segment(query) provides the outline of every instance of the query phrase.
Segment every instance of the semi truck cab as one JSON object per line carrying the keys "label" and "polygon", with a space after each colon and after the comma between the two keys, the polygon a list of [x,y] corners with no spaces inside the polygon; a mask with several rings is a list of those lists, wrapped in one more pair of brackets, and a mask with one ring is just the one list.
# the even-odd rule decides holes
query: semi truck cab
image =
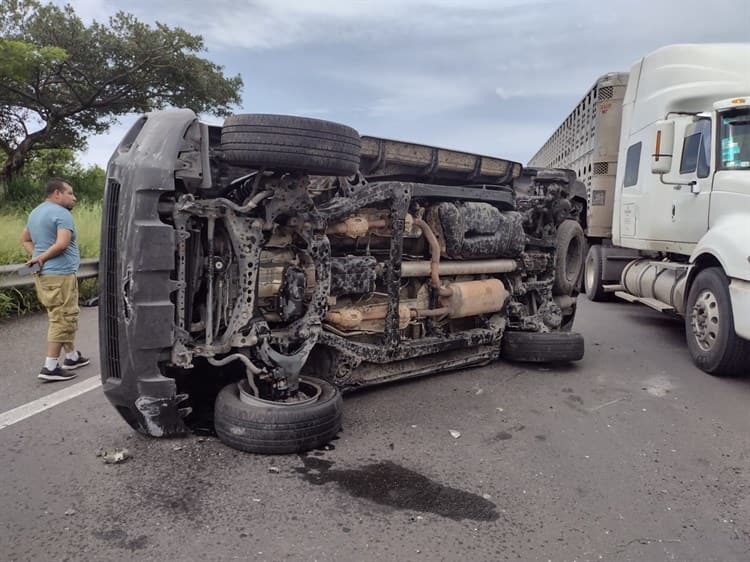
{"label": "semi truck cab", "polygon": [[[586,233],[588,248],[583,279],[587,296],[594,301],[605,300],[612,295],[684,317],[688,347],[695,364],[705,371],[717,375],[748,373],[750,352],[750,142],[750,43],[668,45],[644,56],[632,66],[629,73],[610,73],[599,78],[583,99],[531,161],[529,165],[571,168],[587,186]],[[606,223],[606,211],[611,203],[611,222]]]}
{"label": "semi truck cab", "polygon": [[[674,45],[652,53],[633,66],[623,101],[620,149],[616,178],[612,245],[638,250],[643,254],[626,265],[621,276],[622,290],[615,293],[627,300],[640,300],[670,309],[685,316],[688,343],[696,363],[709,372],[725,374],[740,372],[750,349],[750,183],[750,91],[748,64],[749,44],[723,44],[714,45]],[[713,281],[711,289],[705,285],[709,276]]]}

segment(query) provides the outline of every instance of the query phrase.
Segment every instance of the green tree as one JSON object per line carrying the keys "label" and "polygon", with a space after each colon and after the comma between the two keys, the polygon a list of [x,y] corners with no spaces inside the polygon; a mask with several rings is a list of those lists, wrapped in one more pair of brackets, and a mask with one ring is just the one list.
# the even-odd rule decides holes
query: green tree
{"label": "green tree", "polygon": [[80,163],[76,161],[73,149],[37,149],[32,152],[25,163],[22,175],[37,183],[42,184],[46,182],[50,177],[65,177],[81,173],[84,170]]}
{"label": "green tree", "polygon": [[123,12],[113,15],[106,25],[95,21],[89,25],[84,24],[70,5],[60,7],[31,0],[3,0],[0,4],[0,148],[5,157],[0,174],[0,182],[17,175],[33,152],[42,149],[83,149],[87,135],[104,132],[122,115],[145,112],[170,106],[184,107],[217,115],[228,115],[231,106],[240,102],[241,77],[224,77],[223,68],[199,56],[205,50],[202,38],[179,28],[172,28],[160,23],[150,26]]}

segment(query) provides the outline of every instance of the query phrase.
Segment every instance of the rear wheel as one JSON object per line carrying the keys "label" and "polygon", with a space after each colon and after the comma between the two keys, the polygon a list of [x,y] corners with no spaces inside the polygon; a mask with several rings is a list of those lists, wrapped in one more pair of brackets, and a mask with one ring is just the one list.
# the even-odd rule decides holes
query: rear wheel
{"label": "rear wheel", "polygon": [[328,121],[294,116],[259,114],[232,115],[226,119],[222,128],[221,145],[224,161],[234,165],[288,171],[299,171],[314,175],[347,176],[355,174],[359,170],[361,144],[358,132],[348,126]]}
{"label": "rear wheel", "polygon": [[582,359],[584,352],[584,341],[581,334],[570,332],[554,332],[548,333],[507,331],[503,336],[501,344],[501,357],[507,360],[523,362],[570,362]]}
{"label": "rear wheel", "polygon": [[727,278],[719,268],[714,267],[703,270],[696,277],[689,291],[685,317],[686,336],[689,350],[695,364],[705,372],[715,375],[730,375],[747,374],[750,370],[748,359],[750,355],[750,342],[739,337],[735,332],[733,316]]}
{"label": "rear wheel", "polygon": [[334,386],[323,380],[302,376],[300,380],[299,402],[295,403],[272,403],[251,397],[246,381],[229,384],[219,392],[215,402],[214,423],[217,435],[227,445],[246,452],[270,454],[286,454],[306,451],[324,445],[333,439],[341,429],[342,407],[341,394]]}

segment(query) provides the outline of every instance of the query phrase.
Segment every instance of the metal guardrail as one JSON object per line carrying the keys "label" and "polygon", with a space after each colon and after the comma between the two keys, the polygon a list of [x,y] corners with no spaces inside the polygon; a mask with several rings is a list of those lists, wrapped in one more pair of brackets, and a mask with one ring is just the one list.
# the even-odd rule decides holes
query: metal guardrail
{"label": "metal guardrail", "polygon": [[[0,266],[0,289],[23,287],[29,287],[34,285],[34,281],[33,276],[19,276],[16,271],[25,264],[13,264],[9,265],[4,265]],[[99,262],[98,258],[88,258],[81,260],[79,269],[77,273],[77,279],[83,279],[97,277],[98,273]]]}

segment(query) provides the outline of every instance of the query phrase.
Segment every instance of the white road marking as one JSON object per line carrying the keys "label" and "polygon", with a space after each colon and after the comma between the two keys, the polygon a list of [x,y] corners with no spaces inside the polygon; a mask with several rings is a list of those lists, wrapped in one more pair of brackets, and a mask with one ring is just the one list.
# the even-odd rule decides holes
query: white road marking
{"label": "white road marking", "polygon": [[0,414],[0,430],[1,430],[41,412],[74,398],[101,386],[101,381],[100,376],[93,376],[76,384]]}

